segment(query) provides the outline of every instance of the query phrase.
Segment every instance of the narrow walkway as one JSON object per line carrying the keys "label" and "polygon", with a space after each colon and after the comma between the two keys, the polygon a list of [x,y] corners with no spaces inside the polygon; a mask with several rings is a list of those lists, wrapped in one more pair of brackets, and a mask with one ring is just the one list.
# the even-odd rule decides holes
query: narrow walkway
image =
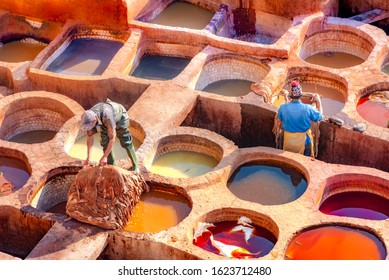
{"label": "narrow walkway", "polygon": [[54,224],[53,226],[30,253],[25,260],[51,260],[55,259],[62,260],[96,260],[106,246],[109,231],[85,224],[81,224],[76,221],[70,221],[65,223],[66,225],[58,223]]}
{"label": "narrow walkway", "polygon": [[358,21],[369,24],[375,22],[388,18],[389,18],[389,11],[385,10],[377,9],[375,9],[370,11],[354,16],[349,18],[349,19]]}
{"label": "narrow walkway", "polygon": [[[142,95],[130,109],[129,112],[130,118],[135,120],[142,125],[145,130],[149,132],[162,131],[179,126],[183,121],[194,106],[197,99],[197,94],[185,87],[180,86],[170,82],[154,82]],[[148,110],[144,108],[153,108]]]}

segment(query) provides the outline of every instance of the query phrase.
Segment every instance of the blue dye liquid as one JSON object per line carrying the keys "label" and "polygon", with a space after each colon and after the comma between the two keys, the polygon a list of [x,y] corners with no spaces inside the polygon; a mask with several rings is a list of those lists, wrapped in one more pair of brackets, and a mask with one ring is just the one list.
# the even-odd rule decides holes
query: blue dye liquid
{"label": "blue dye liquid", "polygon": [[278,205],[287,203],[295,200],[301,196],[305,191],[307,187],[307,182],[302,174],[291,168],[263,165],[244,165],[237,170],[230,179],[228,183],[228,189],[240,199],[267,205]]}

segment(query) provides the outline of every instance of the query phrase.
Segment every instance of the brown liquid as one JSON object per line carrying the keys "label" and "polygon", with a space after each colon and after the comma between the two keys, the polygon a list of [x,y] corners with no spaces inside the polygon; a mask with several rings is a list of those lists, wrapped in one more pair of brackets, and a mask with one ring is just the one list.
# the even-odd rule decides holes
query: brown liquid
{"label": "brown liquid", "polygon": [[357,56],[351,54],[340,52],[326,52],[322,53],[318,53],[309,57],[305,59],[305,61],[310,63],[327,67],[339,69],[344,68],[351,67],[363,63],[364,61],[363,59]]}
{"label": "brown liquid", "polygon": [[3,173],[3,177],[15,187],[14,190],[15,190],[23,186],[27,181],[30,176],[28,172],[27,173],[27,168],[24,162],[20,160],[14,158],[4,157],[0,157],[0,173],[1,171]]}
{"label": "brown liquid", "polygon": [[305,260],[383,260],[386,256],[386,252],[384,247],[380,240],[374,235],[362,230],[339,226],[325,226],[304,232],[296,236],[289,245],[286,251],[286,259]]}
{"label": "brown liquid", "polygon": [[[75,142],[68,153],[72,157],[80,159],[85,160],[87,156],[87,136],[83,136]],[[91,161],[99,162],[99,161],[103,155],[103,149],[100,143],[100,133],[96,133],[94,136],[94,141],[90,157]],[[119,139],[116,139],[113,149],[114,156],[115,160],[125,159],[129,157],[128,156],[126,150],[121,147]],[[137,150],[141,144],[140,141],[133,137],[132,139],[135,150]]]}
{"label": "brown liquid", "polygon": [[128,231],[143,232],[158,232],[167,229],[176,225],[189,215],[191,209],[188,204],[187,200],[177,195],[168,192],[160,191],[151,191],[148,193],[142,193],[141,199],[135,207],[132,215],[128,223],[124,229]]}
{"label": "brown liquid", "polygon": [[45,48],[45,45],[29,43],[20,41],[15,41],[4,44],[0,48],[0,61],[15,63],[34,60],[37,55]]}
{"label": "brown liquid", "polygon": [[202,91],[213,93],[225,96],[229,96],[233,97],[242,96],[248,94],[251,90],[251,86],[253,82],[245,80],[235,79],[230,79],[226,80],[221,80],[210,84],[205,87]]}
{"label": "brown liquid", "polygon": [[169,177],[178,178],[189,178],[199,176],[211,171],[219,163],[212,157],[199,153],[188,151],[177,151],[173,152],[170,152],[162,155],[154,161],[150,169],[151,172],[165,176]]}
{"label": "brown liquid", "polygon": [[56,213],[66,215],[66,206],[67,202],[65,201],[66,202],[62,202],[55,205],[46,211],[52,213]]}
{"label": "brown liquid", "polygon": [[19,143],[30,144],[41,143],[49,141],[53,139],[57,133],[56,131],[40,130],[34,130],[36,131],[31,131],[19,134],[15,136],[9,140],[7,141]]}
{"label": "brown liquid", "polygon": [[150,22],[152,23],[169,26],[177,27],[181,27],[195,29],[202,29],[206,27],[211,20],[213,16],[212,12],[206,9],[204,9],[192,4],[184,2],[174,2],[167,7],[153,20]]}

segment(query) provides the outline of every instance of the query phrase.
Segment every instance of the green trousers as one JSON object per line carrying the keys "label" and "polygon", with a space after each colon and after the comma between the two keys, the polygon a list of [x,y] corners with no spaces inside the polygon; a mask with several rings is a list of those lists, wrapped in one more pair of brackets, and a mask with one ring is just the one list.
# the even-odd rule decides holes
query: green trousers
{"label": "green trousers", "polygon": [[[133,164],[133,170],[138,171],[138,166],[137,159],[134,147],[132,141],[132,137],[129,131],[129,119],[122,121],[117,125],[116,130],[116,137],[119,139],[121,147],[125,149]],[[104,152],[106,151],[108,144],[110,139],[109,139],[106,127],[102,126],[101,129],[101,138],[100,143],[103,148]],[[107,163],[111,165],[115,165],[115,161],[113,151],[112,149],[107,158]]]}

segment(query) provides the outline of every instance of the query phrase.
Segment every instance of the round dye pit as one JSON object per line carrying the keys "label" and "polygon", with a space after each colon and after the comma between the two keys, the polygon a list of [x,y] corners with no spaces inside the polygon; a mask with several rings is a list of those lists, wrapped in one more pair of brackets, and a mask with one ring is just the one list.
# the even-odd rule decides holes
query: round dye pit
{"label": "round dye pit", "polygon": [[33,61],[38,54],[47,46],[39,43],[35,43],[27,41],[11,41],[13,42],[3,43],[0,47],[0,61],[8,62],[12,63],[16,63],[28,61]]}
{"label": "round dye pit", "polygon": [[49,141],[53,139],[57,133],[57,131],[41,130],[33,130],[35,131],[30,131],[26,132],[16,135],[7,141],[18,143],[29,144],[41,143]]}
{"label": "round dye pit", "polygon": [[233,258],[244,259],[258,258],[267,255],[272,249],[277,241],[277,238],[268,230],[259,226],[245,223],[239,223],[236,221],[222,221],[208,225],[205,231],[200,235],[194,237],[193,244],[207,251],[220,255]]}
{"label": "round dye pit", "polygon": [[389,200],[383,197],[376,194],[366,192],[356,191],[349,191],[347,192],[339,193],[332,195],[324,200],[321,204],[319,210],[324,213],[330,215],[353,217],[374,220],[386,220],[389,216]]}
{"label": "round dye pit", "polygon": [[[345,98],[343,94],[339,91],[335,89],[324,86],[319,84],[300,82],[301,88],[302,86],[303,93],[314,94],[319,94],[321,98],[323,113],[324,115],[329,116],[333,115],[341,111],[345,104]],[[275,106],[279,107],[280,105],[285,103],[285,98],[280,95],[272,99],[272,101]],[[291,87],[287,84],[283,87],[289,92]],[[302,102],[306,103],[306,101],[302,98]]]}
{"label": "round dye pit", "polygon": [[80,76],[85,75],[101,75],[109,65],[114,56],[123,45],[123,42],[91,38],[79,38],[71,41],[70,45],[56,58],[55,58],[45,70],[57,73]]}
{"label": "round dye pit", "polygon": [[251,92],[251,88],[250,88],[253,82],[247,80],[235,79],[228,79],[226,80],[221,80],[208,84],[202,91],[208,92],[231,97],[243,96]]}
{"label": "round dye pit", "polygon": [[2,176],[3,178],[14,186],[14,190],[16,190],[20,188],[26,183],[30,176],[26,164],[21,160],[14,158],[1,156],[0,159],[0,172],[2,172]]}
{"label": "round dye pit", "polygon": [[309,63],[323,66],[331,68],[335,68],[338,69],[350,67],[358,65],[364,62],[364,59],[361,58],[352,54],[350,54],[342,52],[323,52],[312,55],[306,58],[305,61]]}
{"label": "round dye pit", "polygon": [[150,22],[152,23],[169,26],[177,27],[181,27],[195,29],[202,29],[206,27],[211,20],[213,16],[212,12],[208,10],[186,2],[176,1],[169,5],[154,19]]}
{"label": "round dye pit", "polygon": [[386,249],[380,240],[374,235],[366,231],[359,229],[341,226],[325,226],[319,228],[308,230],[299,234],[295,237],[292,240],[288,246],[285,255],[285,259],[300,260],[382,260],[386,258]]}
{"label": "round dye pit", "polygon": [[158,232],[167,229],[176,225],[189,215],[191,208],[189,201],[182,196],[169,191],[155,189],[155,191],[151,185],[152,190],[148,193],[143,193],[140,200],[134,209],[134,211],[128,223],[124,228],[124,230],[138,232]]}
{"label": "round dye pit", "polygon": [[[80,159],[85,160],[87,156],[87,136],[85,135],[77,140],[70,149],[68,153],[72,157]],[[96,133],[94,136],[94,140],[92,148],[90,157],[90,161],[100,162],[99,161],[103,155],[103,149],[100,143],[100,133]],[[129,158],[127,154],[126,150],[121,147],[119,139],[116,139],[115,144],[114,142],[113,152],[115,160],[125,159]],[[132,136],[132,139],[135,150],[137,150],[141,144],[141,142]]]}
{"label": "round dye pit", "polygon": [[207,155],[195,152],[189,151],[174,151],[163,154],[154,160],[150,169],[151,172],[157,174],[164,176],[176,178],[189,178],[203,175],[213,170],[213,169],[218,163],[218,161],[212,157]]}
{"label": "round dye pit", "polygon": [[305,191],[307,187],[307,182],[303,175],[295,169],[288,167],[257,163],[251,163],[240,166],[233,174],[227,184],[230,191],[240,199],[262,204],[265,205],[278,205],[287,203],[295,200],[301,196]]}
{"label": "round dye pit", "polygon": [[368,96],[362,97],[359,101],[357,105],[357,111],[361,117],[362,117],[367,121],[378,126],[383,127],[389,127],[389,90],[384,92],[379,92],[371,94]]}
{"label": "round dye pit", "polygon": [[48,212],[61,214],[66,215],[66,207],[68,196],[68,191],[76,176],[78,168],[70,168],[68,171],[65,167],[63,171],[58,171],[54,170],[53,173],[57,173],[49,178],[47,181],[43,182],[37,192],[35,192],[31,201],[31,206],[40,210]]}
{"label": "round dye pit", "polygon": [[179,75],[182,71],[189,63],[191,59],[179,57],[166,56],[156,55],[144,55],[141,60],[131,75],[136,77],[155,80],[169,80],[174,78]]}

